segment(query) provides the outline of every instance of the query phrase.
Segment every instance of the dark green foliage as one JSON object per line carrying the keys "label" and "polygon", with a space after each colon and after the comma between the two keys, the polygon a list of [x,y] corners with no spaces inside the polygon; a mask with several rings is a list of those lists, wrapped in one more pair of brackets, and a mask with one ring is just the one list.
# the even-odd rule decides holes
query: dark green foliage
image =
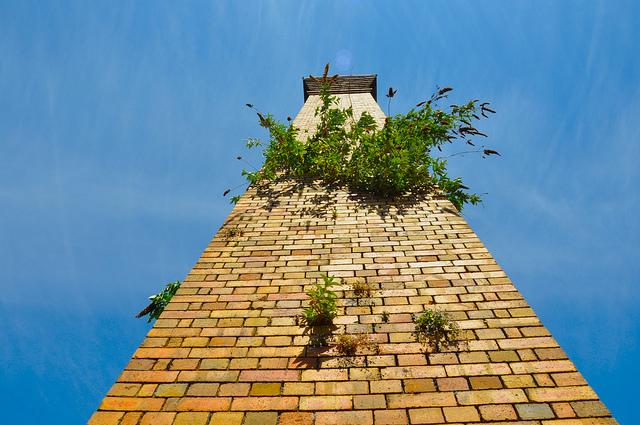
{"label": "dark green foliage", "polygon": [[417,341],[429,346],[436,352],[440,352],[441,348],[457,348],[459,345],[460,329],[456,322],[450,320],[444,313],[438,311],[427,309],[423,313],[416,317],[414,317],[415,329],[413,333]]}
{"label": "dark green foliage", "polygon": [[164,309],[181,285],[180,280],[172,283],[167,284],[163,291],[150,297],[151,303],[146,308],[139,312],[135,317],[139,318],[149,314],[148,322],[158,318]]}
{"label": "dark green foliage", "polygon": [[332,324],[333,320],[337,314],[337,308],[336,303],[337,295],[330,287],[335,285],[333,277],[323,276],[323,283],[319,282],[315,283],[313,288],[306,292],[309,297],[309,306],[302,311],[302,324],[309,327],[328,325]]}
{"label": "dark green foliage", "polygon": [[[481,201],[479,195],[468,192],[460,178],[450,178],[447,173],[447,160],[433,156],[431,151],[458,140],[472,144],[470,136],[486,136],[472,126],[472,122],[494,111],[475,99],[463,105],[452,105],[446,110],[438,109],[434,106],[452,89],[447,88],[439,90],[427,101],[421,102],[413,109],[406,113],[388,117],[382,129],[377,129],[373,118],[366,112],[356,121],[352,108],[340,109],[337,105],[337,98],[329,93],[331,79],[324,78],[320,96],[323,104],[315,111],[320,120],[316,130],[306,142],[298,139],[298,129],[291,123],[284,124],[277,121],[270,115],[258,113],[260,125],[269,131],[270,139],[263,151],[265,160],[261,169],[254,172],[242,171],[244,175],[251,184],[257,184],[274,179],[278,176],[319,180],[327,184],[335,183],[356,191],[370,193],[388,198],[400,195],[426,193],[444,195],[460,210],[467,203],[475,204]],[[254,138],[246,146],[252,147],[261,145]],[[472,152],[484,152],[480,149]]]}

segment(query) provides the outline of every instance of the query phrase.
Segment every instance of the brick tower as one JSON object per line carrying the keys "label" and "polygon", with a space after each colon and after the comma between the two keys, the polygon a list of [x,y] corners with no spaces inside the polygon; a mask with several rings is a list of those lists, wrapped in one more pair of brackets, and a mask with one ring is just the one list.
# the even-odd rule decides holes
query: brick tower
{"label": "brick tower", "polygon": [[[188,424],[192,425],[359,424],[514,423],[532,425],[601,425],[617,423],[472,230],[447,199],[428,199],[408,205],[358,201],[345,191],[281,182],[272,184],[268,195],[250,186],[205,251],[90,420],[89,424],[138,425]],[[337,355],[335,347],[310,347],[310,337],[296,320],[308,298],[304,291],[324,273],[340,278],[336,334],[369,334],[378,344],[377,349],[365,348],[352,358]],[[461,349],[427,355],[413,337],[412,313],[421,313],[426,307],[448,312],[466,334],[467,342]],[[376,102],[376,76],[340,77],[332,88],[343,106],[352,105],[356,116],[367,110],[380,125],[385,116]],[[294,122],[305,133],[315,128],[314,111],[320,100],[315,80],[303,79],[305,103]],[[364,280],[373,290],[364,300],[355,296],[351,284]],[[224,231],[238,227],[242,234]]]}

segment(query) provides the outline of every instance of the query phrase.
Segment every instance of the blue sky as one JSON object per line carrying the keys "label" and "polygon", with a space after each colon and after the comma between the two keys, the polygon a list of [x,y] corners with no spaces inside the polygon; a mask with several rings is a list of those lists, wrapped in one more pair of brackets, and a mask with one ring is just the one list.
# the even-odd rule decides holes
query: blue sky
{"label": "blue sky", "polygon": [[303,102],[301,76],[319,72],[327,61],[340,73],[377,73],[380,91],[391,85],[398,90],[391,112],[402,112],[430,94],[438,84],[455,87],[453,100],[478,98],[490,101],[498,112],[484,127],[492,147],[503,153],[501,159],[459,158],[450,167],[477,192],[487,192],[484,205],[464,210],[471,225],[621,423],[640,422],[634,391],[640,375],[636,360],[640,358],[638,220],[640,174],[637,159],[640,155],[640,6],[632,1],[404,2],[180,2],[161,1],[97,2],[4,1],[0,1],[0,264],[2,271],[0,306],[0,390],[6,423],[83,423],[94,410],[148,330],[148,324],[132,317],[166,282],[184,278],[231,208],[221,192],[242,182],[235,156],[243,151],[244,138],[264,135],[243,103],[250,102],[282,118],[296,113]]}

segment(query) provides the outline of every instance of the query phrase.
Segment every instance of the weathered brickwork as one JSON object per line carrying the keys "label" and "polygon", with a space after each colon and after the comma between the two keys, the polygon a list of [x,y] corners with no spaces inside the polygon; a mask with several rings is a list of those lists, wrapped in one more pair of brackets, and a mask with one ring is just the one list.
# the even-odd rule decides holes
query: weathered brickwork
{"label": "weathered brickwork", "polygon": [[[532,425],[605,425],[617,423],[472,230],[446,199],[427,199],[414,204],[394,205],[356,198],[343,191],[283,182],[272,185],[270,193],[259,193],[252,187],[244,194],[222,228],[238,226],[244,233],[225,241],[220,234],[214,238],[90,420],[90,425],[192,424],[263,424],[423,424],[514,423]],[[368,333],[379,345],[362,350],[352,359],[341,358],[333,347],[311,347],[309,335],[295,321],[307,302],[306,289],[325,273],[339,278],[339,313],[334,334]],[[457,350],[427,355],[413,337],[412,313],[421,313],[426,307],[448,312],[463,330],[467,341]],[[351,285],[358,280],[367,282],[372,289],[371,297],[356,298]]]}

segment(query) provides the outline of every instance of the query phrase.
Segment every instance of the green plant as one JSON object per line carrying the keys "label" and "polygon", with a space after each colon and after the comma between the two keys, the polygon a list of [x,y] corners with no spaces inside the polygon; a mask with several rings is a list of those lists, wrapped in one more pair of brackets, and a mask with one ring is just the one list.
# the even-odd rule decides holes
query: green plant
{"label": "green plant", "polygon": [[334,278],[326,275],[322,277],[323,283],[316,282],[312,288],[306,292],[309,297],[309,306],[303,310],[301,320],[303,325],[310,327],[332,324],[337,314],[337,306],[336,304],[337,294],[330,288],[335,285]]}
{"label": "green plant", "polygon": [[240,237],[242,236],[244,232],[238,225],[231,227],[227,227],[221,231],[221,238],[226,241],[230,240],[236,237]]}
{"label": "green plant", "polygon": [[[279,122],[270,114],[265,115],[257,111],[260,125],[269,131],[269,141],[263,148],[264,163],[259,170],[251,172],[243,170],[243,174],[251,185],[273,180],[279,176],[317,180],[330,184],[338,184],[354,190],[389,197],[401,195],[424,193],[444,195],[460,210],[467,203],[475,204],[481,201],[480,196],[469,192],[460,178],[451,178],[447,173],[447,157],[437,157],[431,154],[434,149],[441,151],[444,145],[459,141],[475,146],[472,137],[487,137],[473,126],[473,122],[494,112],[487,104],[474,99],[459,106],[454,104],[445,109],[437,109],[438,102],[446,98],[452,89],[447,87],[439,90],[405,114],[387,117],[383,127],[378,129],[372,116],[365,112],[356,121],[352,107],[339,109],[337,97],[330,94],[330,87],[336,77],[327,77],[328,65],[321,80],[321,104],[315,112],[320,121],[312,136],[307,140],[298,139],[298,129],[290,122],[286,124]],[[450,155],[478,152],[484,156],[499,155],[496,151],[488,149],[482,148]],[[263,146],[251,138],[248,147]],[[255,110],[250,103],[246,105]]]}
{"label": "green plant", "polygon": [[341,334],[334,339],[336,351],[341,355],[348,357],[354,357],[359,349],[364,348],[375,348],[376,344],[372,340],[370,336],[366,334],[351,335],[345,334]]}
{"label": "green plant", "polygon": [[352,286],[354,292],[354,296],[359,299],[362,298],[367,298],[371,296],[371,288],[369,284],[363,279],[359,279],[354,282]]}
{"label": "green plant", "polygon": [[414,316],[415,330],[413,333],[417,341],[429,346],[436,352],[440,352],[441,348],[455,348],[459,347],[460,331],[459,325],[448,318],[446,314],[435,310],[427,309],[418,316]]}
{"label": "green plant", "polygon": [[150,297],[151,303],[136,315],[135,318],[140,318],[146,315],[149,315],[148,322],[158,318],[166,306],[175,294],[181,284],[180,280],[172,283],[167,284],[165,288],[159,293]]}
{"label": "green plant", "polygon": [[389,313],[387,311],[383,311],[381,315],[381,319],[383,323],[388,323],[389,319]]}

